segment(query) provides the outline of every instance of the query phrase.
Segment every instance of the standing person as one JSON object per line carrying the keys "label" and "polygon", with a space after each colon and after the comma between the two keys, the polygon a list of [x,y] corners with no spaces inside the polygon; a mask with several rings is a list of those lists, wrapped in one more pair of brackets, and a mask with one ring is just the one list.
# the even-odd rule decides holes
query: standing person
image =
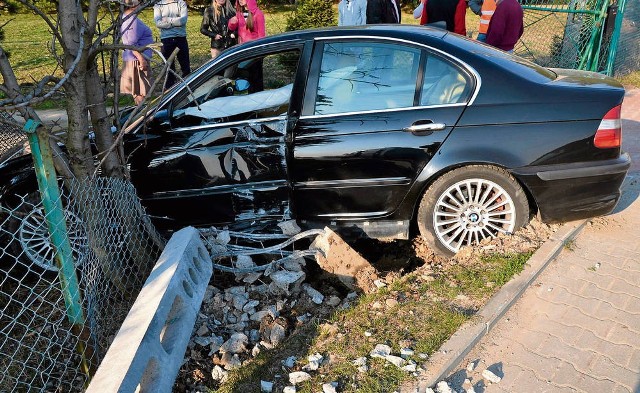
{"label": "standing person", "polygon": [[522,8],[517,0],[497,0],[497,6],[489,25],[486,38],[486,43],[503,50],[512,53],[515,45],[524,32],[524,21],[523,23],[524,13]]}
{"label": "standing person", "polygon": [[423,25],[433,24],[438,22],[446,24],[446,30],[462,35],[466,35],[466,0],[422,0],[414,11],[413,15],[415,19],[420,19],[420,24]]}
{"label": "standing person", "polygon": [[229,31],[228,26],[229,19],[236,15],[235,10],[229,0],[213,0],[211,6],[206,8],[201,26],[200,32],[205,35],[211,38],[211,57],[215,58],[220,54],[222,50],[226,49],[236,43],[235,35]]}
{"label": "standing person", "polygon": [[366,8],[366,24],[401,23],[401,12],[399,0],[368,0]]}
{"label": "standing person", "polygon": [[[140,104],[148,94],[151,86],[151,73],[149,63],[152,53],[149,48],[142,53],[137,51],[126,49],[123,53],[123,60],[124,64],[120,81],[120,90],[122,93],[131,94],[136,105]],[[123,44],[139,47],[146,46],[154,42],[151,29],[140,20],[134,12],[136,8],[139,4],[139,0],[124,0],[125,9],[122,17],[123,21],[120,29]]]}
{"label": "standing person", "polygon": [[[160,0],[154,6],[154,21],[160,32],[160,37],[162,44],[162,53],[166,60],[176,48],[180,49],[177,55],[183,78],[191,72],[190,66],[189,51],[188,43],[186,37],[186,27],[188,15],[188,11],[187,6],[184,0]],[[171,63],[171,71],[167,77],[165,88],[171,87],[176,82],[175,71],[175,63]]]}
{"label": "standing person", "polygon": [[338,26],[344,26],[363,25],[367,23],[367,0],[341,0],[338,6],[338,11],[339,15],[338,20]]}
{"label": "standing person", "polygon": [[488,29],[490,21],[495,11],[496,7],[496,0],[469,0],[469,8],[476,14],[480,16],[479,32],[477,38],[478,41],[485,42]]}
{"label": "standing person", "polygon": [[236,0],[236,15],[230,18],[228,25],[229,30],[233,31],[237,31],[238,42],[242,43],[261,38],[266,36],[266,26],[263,12],[258,8],[256,0]]}
{"label": "standing person", "polygon": [[[256,0],[236,0],[236,15],[230,19],[228,24],[229,30],[237,31],[238,42],[242,44],[266,36],[266,25],[264,15],[257,5]],[[250,66],[250,73],[248,78],[250,85],[247,93],[252,93],[264,90],[263,77],[263,67],[262,58],[256,58]]]}

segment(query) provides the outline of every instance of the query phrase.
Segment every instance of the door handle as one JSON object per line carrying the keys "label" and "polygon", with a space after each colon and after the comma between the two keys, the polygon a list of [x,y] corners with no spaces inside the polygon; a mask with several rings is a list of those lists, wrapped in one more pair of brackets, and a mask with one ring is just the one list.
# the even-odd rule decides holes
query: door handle
{"label": "door handle", "polygon": [[447,126],[443,123],[427,123],[425,124],[414,124],[408,127],[404,128],[404,130],[410,132],[431,131],[435,131],[444,130]]}

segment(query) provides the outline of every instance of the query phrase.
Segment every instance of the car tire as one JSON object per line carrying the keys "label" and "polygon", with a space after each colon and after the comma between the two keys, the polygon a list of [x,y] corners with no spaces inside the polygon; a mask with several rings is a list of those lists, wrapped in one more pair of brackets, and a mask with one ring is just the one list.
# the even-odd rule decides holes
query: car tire
{"label": "car tire", "polygon": [[[54,258],[54,250],[51,244],[39,192],[31,192],[22,198],[18,205],[14,207],[8,222],[8,230],[12,237],[9,246],[12,258],[31,273],[56,275],[58,270]],[[87,247],[87,240],[80,217],[69,209],[64,209],[69,239],[74,260],[78,261],[80,256]]]}
{"label": "car tire", "polygon": [[494,237],[501,233],[511,233],[528,223],[530,216],[528,200],[522,188],[506,170],[497,167],[482,165],[473,165],[455,169],[439,177],[425,192],[418,208],[417,222],[420,233],[438,255],[453,256],[462,246],[477,244],[485,238]]}

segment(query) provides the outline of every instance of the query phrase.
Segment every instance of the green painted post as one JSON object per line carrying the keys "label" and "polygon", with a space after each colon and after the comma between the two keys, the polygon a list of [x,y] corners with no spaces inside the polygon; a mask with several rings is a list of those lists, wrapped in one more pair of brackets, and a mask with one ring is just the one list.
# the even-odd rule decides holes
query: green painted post
{"label": "green painted post", "polygon": [[42,200],[51,242],[55,251],[55,261],[58,268],[58,276],[60,281],[66,308],[67,318],[71,322],[73,331],[79,335],[77,350],[82,357],[82,369],[90,378],[92,367],[91,361],[92,355],[91,347],[85,346],[85,341],[88,340],[88,331],[85,325],[80,289],[76,273],[63,210],[52,154],[47,133],[40,123],[29,119],[23,127],[28,135],[37,180]]}
{"label": "green painted post", "polygon": [[618,0],[618,7],[613,35],[612,35],[610,44],[607,62],[606,75],[612,76],[613,74],[618,45],[618,42],[623,21],[626,4],[626,0]]}

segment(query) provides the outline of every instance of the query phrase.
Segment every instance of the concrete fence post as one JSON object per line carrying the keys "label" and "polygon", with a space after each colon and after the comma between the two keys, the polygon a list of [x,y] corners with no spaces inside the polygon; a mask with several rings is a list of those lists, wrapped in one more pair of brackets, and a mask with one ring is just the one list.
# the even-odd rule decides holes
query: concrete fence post
{"label": "concrete fence post", "polygon": [[182,362],[212,271],[212,262],[197,230],[189,227],[176,232],[169,241],[122,325],[87,389],[87,393],[133,392],[171,392],[176,377]]}

